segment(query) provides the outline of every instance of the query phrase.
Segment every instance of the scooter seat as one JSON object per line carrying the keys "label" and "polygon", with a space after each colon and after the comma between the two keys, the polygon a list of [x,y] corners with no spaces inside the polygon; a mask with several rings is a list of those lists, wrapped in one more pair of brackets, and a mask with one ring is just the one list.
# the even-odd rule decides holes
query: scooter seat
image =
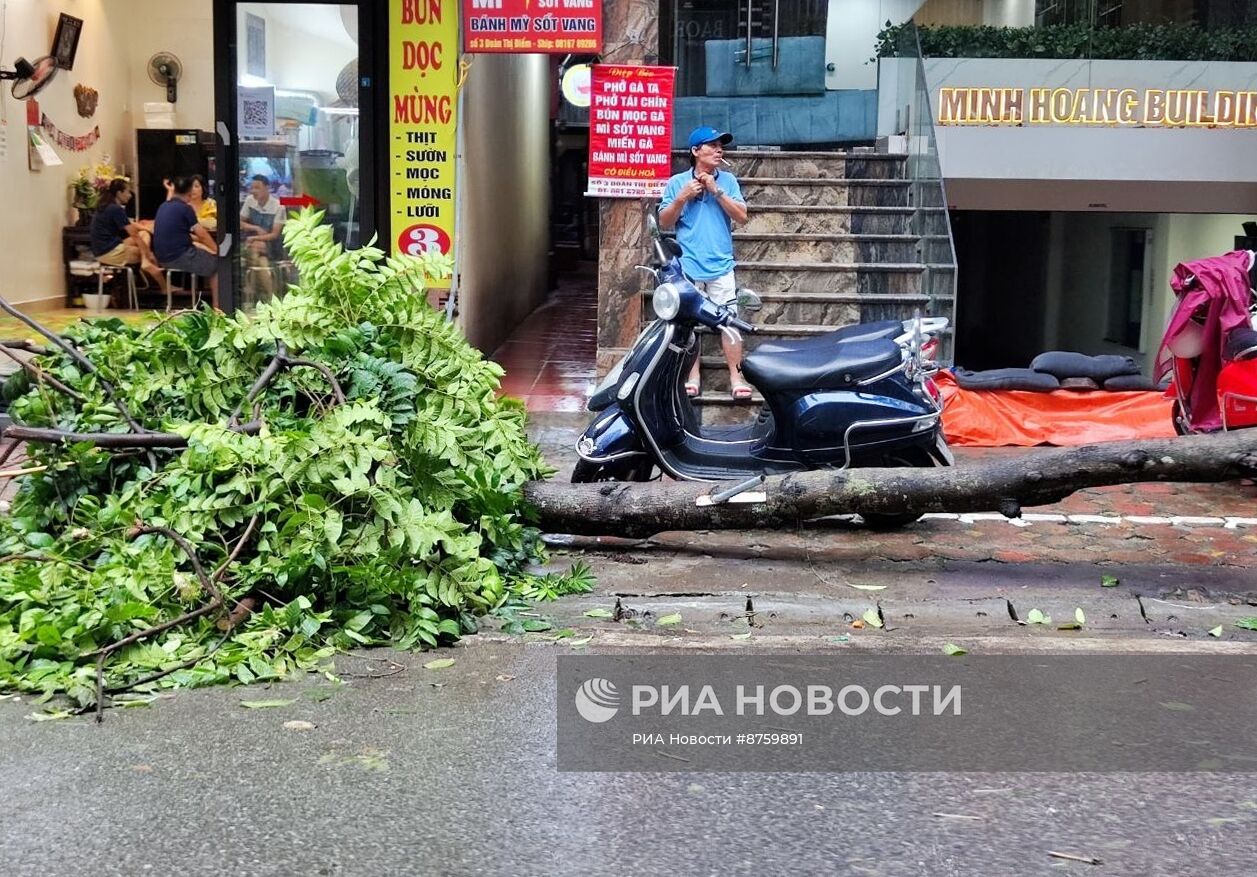
{"label": "scooter seat", "polygon": [[895,338],[904,332],[903,322],[898,320],[883,320],[871,322],[847,325],[825,335],[806,338],[786,338],[767,341],[759,345],[756,351],[771,352],[781,352],[811,349],[817,346],[831,345],[840,342],[848,342]]}
{"label": "scooter seat", "polygon": [[848,341],[838,344],[829,336],[790,342],[789,348],[760,347],[745,356],[741,366],[744,376],[764,394],[776,391],[848,388],[863,380],[891,370],[903,361],[901,348],[893,341],[886,338],[863,341]]}

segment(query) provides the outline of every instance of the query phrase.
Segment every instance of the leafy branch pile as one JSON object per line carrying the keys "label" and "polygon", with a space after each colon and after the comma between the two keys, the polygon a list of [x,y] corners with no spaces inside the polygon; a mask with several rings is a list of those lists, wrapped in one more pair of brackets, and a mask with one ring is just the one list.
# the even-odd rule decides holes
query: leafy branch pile
{"label": "leafy branch pile", "polygon": [[271,679],[323,666],[335,651],[373,644],[431,648],[478,629],[476,618],[494,609],[591,586],[584,570],[539,580],[524,568],[543,556],[537,533],[522,520],[521,484],[549,474],[536,448],[526,439],[521,403],[496,396],[501,367],[484,360],[443,316],[425,304],[424,283],[450,270],[444,257],[391,259],[373,248],[344,252],[317,213],[307,212],[285,224],[285,242],[302,280],[287,295],[234,318],[208,310],[182,313],[147,329],[111,320],[77,324],[64,339],[54,336],[5,387],[15,424],[6,435],[28,441],[19,490],[0,532],[0,690],[64,694],[84,708],[125,690]]}

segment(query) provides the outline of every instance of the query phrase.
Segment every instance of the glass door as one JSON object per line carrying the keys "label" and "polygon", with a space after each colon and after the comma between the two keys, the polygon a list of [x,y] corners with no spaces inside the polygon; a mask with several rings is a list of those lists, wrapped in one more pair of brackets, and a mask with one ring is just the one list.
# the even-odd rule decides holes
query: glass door
{"label": "glass door", "polygon": [[372,4],[323,2],[248,2],[217,0],[215,10],[216,39],[222,64],[218,72],[218,125],[222,151],[219,213],[224,221],[224,255],[219,284],[230,291],[221,297],[224,307],[250,308],[282,292],[299,279],[282,243],[282,227],[292,212],[309,207],[323,211],[337,241],[348,247],[358,247],[375,232],[371,144],[372,74],[362,45],[373,37]]}

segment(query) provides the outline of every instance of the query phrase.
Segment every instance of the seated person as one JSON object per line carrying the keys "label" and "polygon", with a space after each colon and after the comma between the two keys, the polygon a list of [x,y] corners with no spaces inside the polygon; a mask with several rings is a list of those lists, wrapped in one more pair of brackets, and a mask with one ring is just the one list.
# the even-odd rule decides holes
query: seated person
{"label": "seated person", "polygon": [[164,277],[148,244],[142,234],[142,227],[128,217],[124,206],[133,198],[129,183],[125,178],[113,179],[101,197],[98,211],[91,223],[90,234],[92,252],[100,264],[113,267],[140,265],[145,273],[156,281],[158,288],[165,292]]}
{"label": "seated person", "polygon": [[[250,193],[242,204],[240,228],[244,246],[245,262],[248,269],[261,268],[269,269],[282,255],[282,229],[286,216],[286,212],[276,197],[271,194],[269,179],[259,173],[253,177],[250,184]],[[270,269],[257,272],[249,270],[246,274],[246,283],[260,288],[260,293],[268,297],[275,293],[276,278]]]}
{"label": "seated person", "polygon": [[[217,230],[217,205],[214,199],[205,197],[207,187],[204,179],[200,174],[191,175],[192,187],[190,192],[189,203],[192,208],[196,212],[198,223],[205,227],[213,236]],[[167,179],[162,181],[166,188],[168,201],[174,196],[174,183]],[[193,244],[212,253],[217,255],[217,248],[208,248],[202,243],[197,241]]]}
{"label": "seated person", "polygon": [[152,245],[153,252],[163,268],[190,273],[207,279],[213,306],[218,307],[217,284],[218,257],[214,239],[207,229],[198,222],[196,214],[189,202],[193,183],[192,178],[180,177],[174,182],[173,197],[159,207],[154,222]]}
{"label": "seated person", "polygon": [[260,256],[278,257],[283,226],[286,214],[278,199],[272,196],[268,179],[260,174],[254,176],[251,181],[249,194],[242,205],[240,230],[249,251]]}

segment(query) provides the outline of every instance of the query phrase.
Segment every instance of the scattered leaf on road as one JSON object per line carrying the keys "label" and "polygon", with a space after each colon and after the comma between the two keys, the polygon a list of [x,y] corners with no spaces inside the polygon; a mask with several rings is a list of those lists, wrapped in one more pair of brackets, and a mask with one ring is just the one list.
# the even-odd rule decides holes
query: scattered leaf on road
{"label": "scattered leaf on road", "polygon": [[1037,624],[1046,625],[1051,623],[1051,618],[1040,610],[1036,608],[1030,610],[1027,615],[1026,620],[1027,624]]}
{"label": "scattered leaf on road", "polygon": [[834,636],[830,636],[826,638],[830,642],[842,644],[850,642],[850,637],[847,635],[838,635]]}
{"label": "scattered leaf on road", "polygon": [[864,621],[860,619],[857,619],[851,622],[851,627],[854,629],[862,629],[865,625]]}
{"label": "scattered leaf on road", "polygon": [[1208,631],[1209,635],[1213,637],[1221,637],[1223,630],[1223,625],[1218,625]]}
{"label": "scattered leaf on road", "polygon": [[307,731],[316,729],[316,725],[312,722],[300,720],[293,720],[282,723],[285,729],[297,731]]}
{"label": "scattered leaf on road", "polygon": [[72,713],[68,710],[58,710],[39,713],[34,713],[25,717],[29,720],[39,722],[54,721],[69,718]]}
{"label": "scattered leaf on road", "polygon": [[592,618],[612,618],[613,614],[612,611],[605,608],[595,608],[585,612],[584,616]]}
{"label": "scattered leaf on road", "polygon": [[1194,707],[1188,704],[1180,702],[1160,702],[1159,705],[1168,710],[1184,712],[1189,711],[1194,711]]}
{"label": "scattered leaf on road", "polygon": [[592,641],[593,637],[589,636],[583,638],[571,640],[569,644],[572,649],[578,649],[582,648]]}
{"label": "scattered leaf on road", "polygon": [[1086,623],[1086,617],[1083,610],[1080,608],[1076,608],[1074,613],[1075,619],[1080,626]]}
{"label": "scattered leaf on road", "polygon": [[505,674],[500,674],[496,676],[497,681],[502,682],[506,682],[514,680],[517,676]]}
{"label": "scattered leaf on road", "polygon": [[967,654],[966,650],[952,643],[948,643],[944,645],[943,650],[944,654],[951,656],[962,656]]}
{"label": "scattered leaf on road", "polygon": [[751,638],[751,632],[748,631],[743,633],[733,634],[730,635],[730,638],[736,640],[745,640]]}
{"label": "scattered leaf on road", "polygon": [[241,701],[240,706],[247,709],[256,709],[279,708],[288,706],[296,702],[291,699],[272,699],[270,700],[261,700]]}
{"label": "scattered leaf on road", "polygon": [[435,670],[447,668],[454,665],[457,662],[452,658],[443,658],[427,662],[423,665],[424,669]]}
{"label": "scattered leaf on road", "polygon": [[1250,616],[1239,619],[1235,623],[1236,627],[1249,630],[1257,630],[1257,616]]}
{"label": "scattered leaf on road", "polygon": [[849,587],[859,590],[866,591],[878,591],[886,589],[887,586],[883,585],[873,585],[848,583]]}
{"label": "scattered leaf on road", "polygon": [[1101,576],[1101,587],[1115,587],[1119,585],[1120,581],[1116,576],[1106,574]]}
{"label": "scattered leaf on road", "polygon": [[871,627],[877,628],[881,628],[883,624],[882,620],[876,608],[872,608],[865,611],[862,616],[862,620]]}
{"label": "scattered leaf on road", "polygon": [[671,613],[657,619],[656,624],[658,626],[669,626],[679,624],[682,619],[682,615],[679,613]]}

